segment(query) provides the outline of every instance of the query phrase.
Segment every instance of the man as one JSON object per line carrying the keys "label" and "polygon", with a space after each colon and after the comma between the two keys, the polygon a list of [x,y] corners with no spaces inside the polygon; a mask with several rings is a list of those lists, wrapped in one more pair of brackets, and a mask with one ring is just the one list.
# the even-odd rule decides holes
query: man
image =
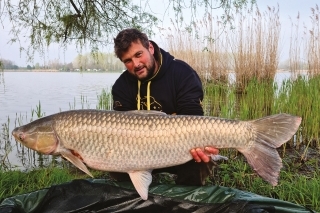
{"label": "man", "polygon": [[[203,115],[203,109],[201,105],[203,98],[203,91],[200,79],[196,72],[185,62],[175,58],[167,52],[159,48],[157,44],[149,39],[145,34],[136,29],[125,29],[118,34],[114,41],[114,50],[116,55],[124,64],[127,70],[118,78],[112,88],[112,92],[114,104],[113,106],[114,110],[126,111],[129,110],[155,110],[164,112],[168,114],[189,115]],[[206,179],[210,174],[213,166],[207,154],[218,154],[218,150],[212,147],[206,147],[205,151],[200,148],[195,148],[189,151],[194,159],[182,165],[166,168],[153,170],[153,173],[166,172],[178,175],[175,183],[186,185],[203,185]],[[118,180],[127,180],[129,175],[122,173],[110,173],[111,176]]]}

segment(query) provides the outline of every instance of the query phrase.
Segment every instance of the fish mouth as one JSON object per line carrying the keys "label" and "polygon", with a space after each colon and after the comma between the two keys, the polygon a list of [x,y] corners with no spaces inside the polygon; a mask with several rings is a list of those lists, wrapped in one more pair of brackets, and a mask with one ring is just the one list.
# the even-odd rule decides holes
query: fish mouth
{"label": "fish mouth", "polygon": [[19,128],[15,128],[12,132],[12,136],[18,141],[22,142],[25,137],[26,136],[22,133],[24,132],[19,131]]}

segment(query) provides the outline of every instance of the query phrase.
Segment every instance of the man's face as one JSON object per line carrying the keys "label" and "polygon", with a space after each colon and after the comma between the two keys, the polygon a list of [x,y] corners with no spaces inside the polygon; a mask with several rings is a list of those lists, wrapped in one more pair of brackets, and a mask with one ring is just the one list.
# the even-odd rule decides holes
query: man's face
{"label": "man's face", "polygon": [[154,51],[154,47],[150,42],[149,44],[149,48],[147,49],[142,45],[140,41],[136,41],[138,42],[132,42],[127,52],[123,53],[121,60],[122,61],[129,72],[129,73],[133,75],[138,79],[142,81],[151,78],[155,72],[156,66],[155,60],[153,55]]}

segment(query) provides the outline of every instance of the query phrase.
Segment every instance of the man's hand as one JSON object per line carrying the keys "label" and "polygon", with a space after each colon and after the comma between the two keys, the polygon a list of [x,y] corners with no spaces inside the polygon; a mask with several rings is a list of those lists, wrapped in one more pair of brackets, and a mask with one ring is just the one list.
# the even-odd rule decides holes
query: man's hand
{"label": "man's hand", "polygon": [[206,162],[206,163],[210,161],[211,157],[210,156],[211,154],[216,155],[219,153],[219,150],[213,147],[205,147],[204,150],[200,148],[195,148],[190,150],[190,152],[192,156],[196,162],[202,162],[200,161]]}

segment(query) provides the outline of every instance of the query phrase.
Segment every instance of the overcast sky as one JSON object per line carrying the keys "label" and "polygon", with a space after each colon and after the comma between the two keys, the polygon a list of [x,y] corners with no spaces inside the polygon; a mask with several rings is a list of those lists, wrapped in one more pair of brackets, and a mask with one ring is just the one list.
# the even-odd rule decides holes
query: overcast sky
{"label": "overcast sky", "polygon": [[[27,62],[24,54],[20,55],[19,46],[18,44],[8,44],[10,37],[9,33],[10,27],[10,23],[5,23],[5,26],[0,25],[0,58],[6,59],[15,62],[16,65],[21,66],[25,66],[28,64],[32,65],[38,62],[38,63],[42,64],[46,61],[58,59],[62,62],[68,63],[73,61],[76,56],[77,56],[78,52],[75,47],[69,46],[65,52],[64,49],[59,48],[59,45],[51,45],[48,50],[45,54],[45,59],[41,58],[36,54],[35,57],[34,62]],[[299,11],[301,22],[310,22],[309,17],[311,13],[311,8],[316,6],[318,0],[258,0],[257,1],[258,6],[261,11],[265,10],[267,6],[277,6],[278,3],[280,10],[281,28],[282,34],[286,35],[290,34],[290,16],[294,21]],[[163,15],[164,11],[161,11],[161,1],[154,1],[150,1],[152,11],[157,11],[157,15],[159,19],[163,20]],[[167,24],[167,14],[164,19],[165,26]],[[161,0],[164,2],[167,2],[165,0]],[[186,18],[188,15],[186,13]],[[287,44],[282,44],[285,46]]]}

